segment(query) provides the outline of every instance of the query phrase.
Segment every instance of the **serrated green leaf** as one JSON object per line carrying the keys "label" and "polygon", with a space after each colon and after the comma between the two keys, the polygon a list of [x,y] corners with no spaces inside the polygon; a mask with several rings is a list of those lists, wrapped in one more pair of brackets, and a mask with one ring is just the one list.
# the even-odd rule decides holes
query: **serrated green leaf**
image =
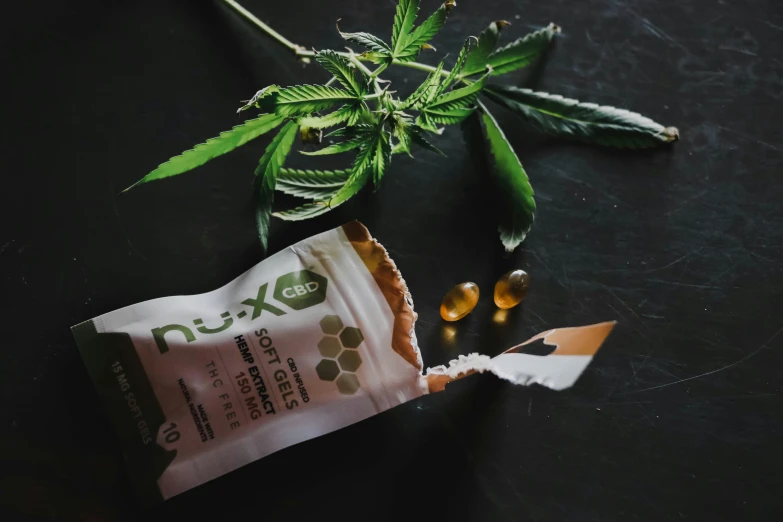
{"label": "serrated green leaf", "polygon": [[526,173],[513,149],[502,131],[493,116],[482,105],[481,110],[490,152],[494,160],[494,172],[500,204],[499,227],[500,238],[507,251],[513,251],[525,238],[533,223],[536,208],[533,189],[530,184]]}
{"label": "serrated green leaf", "polygon": [[529,34],[495,51],[487,57],[487,63],[492,69],[495,76],[507,73],[521,68],[526,66],[545,52],[555,34],[560,32],[560,28],[554,24],[549,24],[547,27]]}
{"label": "serrated green leaf", "polygon": [[374,146],[375,149],[373,153],[372,161],[373,181],[377,190],[383,176],[388,168],[391,161],[391,152],[390,135],[388,132],[381,130],[378,134],[375,141]]}
{"label": "serrated green leaf", "polygon": [[463,76],[468,76],[485,71],[487,63],[487,59],[494,50],[497,44],[502,28],[511,24],[504,20],[498,20],[490,24],[479,36],[477,45],[471,50],[468,56],[462,72]]}
{"label": "serrated green leaf", "polygon": [[474,108],[459,108],[443,110],[432,110],[428,108],[423,111],[415,123],[425,129],[431,130],[434,124],[449,125],[459,123],[469,116],[474,112]]}
{"label": "serrated green leaf", "polygon": [[419,10],[419,0],[399,0],[396,10],[394,20],[392,38],[392,46],[393,54],[399,53],[405,46],[409,34],[412,29]]}
{"label": "serrated green leaf", "polygon": [[339,103],[343,103],[355,100],[356,96],[344,90],[320,85],[300,85],[283,89],[276,93],[276,114],[283,116],[291,116],[310,113],[329,108]]}
{"label": "serrated green leaf", "polygon": [[347,41],[361,45],[385,60],[391,61],[391,48],[381,39],[371,34],[365,32],[347,33],[340,32],[338,27],[341,36]]}
{"label": "serrated green leaf", "polygon": [[489,73],[478,80],[466,86],[441,95],[425,105],[424,110],[431,112],[446,112],[451,110],[468,108],[474,105],[489,76]]}
{"label": "serrated green leaf", "polygon": [[397,141],[392,148],[392,154],[405,153],[412,157],[410,145],[411,145],[411,139],[409,131],[410,124],[401,118],[398,117],[394,119],[393,134]]}
{"label": "serrated green leaf", "polygon": [[389,63],[391,59],[389,54],[378,52],[369,51],[365,51],[359,55],[360,58],[371,62],[377,64]]}
{"label": "serrated green leaf", "polygon": [[362,134],[367,134],[372,132],[373,128],[371,125],[363,124],[359,124],[352,127],[342,127],[333,131],[326,135],[326,137],[355,137]]}
{"label": "serrated green leaf", "polygon": [[325,50],[317,53],[315,59],[321,65],[337,79],[346,89],[357,97],[363,96],[367,91],[364,82],[357,79],[354,69],[347,59],[330,50]]}
{"label": "serrated green leaf", "polygon": [[[243,106],[238,109],[237,113],[248,109],[252,107],[262,108],[262,101],[280,90],[280,87],[276,85],[270,85],[256,92],[256,94]],[[271,108],[270,108],[264,112],[273,112],[273,104],[271,104]],[[267,107],[263,108],[267,109]]]}
{"label": "serrated green leaf", "polygon": [[337,125],[343,122],[348,122],[349,125],[357,120],[362,109],[360,102],[355,104],[345,105],[335,111],[323,116],[306,116],[299,118],[300,125],[320,129],[326,128]]}
{"label": "serrated green leaf", "polygon": [[400,110],[404,110],[410,108],[418,108],[420,104],[425,102],[431,97],[435,95],[440,84],[441,76],[441,72],[443,68],[444,62],[443,59],[438,65],[435,71],[431,72],[424,81],[400,106]]}
{"label": "serrated green leaf", "polygon": [[323,214],[340,205],[355,195],[370,179],[372,172],[371,168],[373,147],[371,143],[366,143],[360,149],[355,159],[350,175],[345,183],[330,199],[307,204],[288,211],[278,212],[274,214],[278,218],[289,221],[295,221],[307,219]]}
{"label": "serrated green leaf", "polygon": [[331,210],[327,201],[318,201],[313,203],[308,203],[290,210],[284,211],[279,211],[272,214],[274,216],[285,221],[298,221],[307,219],[318,216]]}
{"label": "serrated green leaf", "polygon": [[140,180],[123,191],[124,193],[137,185],[181,174],[202,165],[212,159],[229,152],[266,133],[280,125],[285,119],[274,114],[265,114],[255,119],[247,121],[241,125],[236,126],[231,130],[223,132],[216,138],[212,138],[203,143],[172,158],[159,166]]}
{"label": "serrated green leaf", "polygon": [[416,126],[409,126],[409,134],[411,141],[415,143],[421,147],[432,152],[445,156],[445,154],[439,149],[433,145],[425,138],[423,133],[423,129]]}
{"label": "serrated green leaf", "polygon": [[437,126],[435,122],[431,120],[429,116],[426,112],[423,112],[416,118],[415,123],[416,125],[424,130],[434,133],[439,133],[440,131]]}
{"label": "serrated green leaf", "polygon": [[336,188],[343,185],[347,180],[351,173],[350,169],[334,170],[306,169],[301,169],[281,168],[278,174],[278,181],[302,187]]}
{"label": "serrated green leaf", "polygon": [[444,82],[440,86],[438,90],[438,95],[442,94],[447,89],[454,83],[464,67],[465,61],[470,50],[473,37],[469,37],[465,42],[458,56],[454,66]]}
{"label": "serrated green leaf", "polygon": [[351,112],[349,116],[346,120],[346,125],[351,127],[356,126],[361,117],[366,114],[369,110],[364,102],[361,102],[358,106],[358,108]]}
{"label": "serrated green leaf", "polygon": [[359,136],[344,141],[333,144],[318,150],[310,152],[308,151],[301,151],[301,154],[309,156],[316,156],[337,154],[349,151],[360,147],[367,139],[363,136]]}
{"label": "serrated green leaf", "polygon": [[277,175],[283,164],[294,142],[299,125],[290,120],[278,133],[267,148],[256,169],[253,189],[254,201],[254,208],[258,235],[264,251],[266,252],[268,245],[269,224],[274,197]]}
{"label": "serrated green leaf", "polygon": [[339,190],[339,188],[322,188],[314,187],[310,188],[291,185],[280,180],[278,180],[276,189],[280,192],[300,198],[321,201],[329,199],[335,195]]}
{"label": "serrated green leaf", "polygon": [[492,86],[484,91],[489,98],[513,112],[522,119],[551,134],[603,145],[625,148],[645,148],[675,141],[679,138],[679,131],[673,127],[665,127],[648,118],[637,113],[612,107],[586,103],[556,95],[513,87]]}
{"label": "serrated green leaf", "polygon": [[401,62],[409,62],[415,60],[418,55],[420,50],[430,39],[434,37],[445,22],[447,16],[451,9],[457,4],[452,0],[447,0],[429,17],[420,25],[411,32],[405,39],[404,45],[393,53],[393,57]]}
{"label": "serrated green leaf", "polygon": [[339,170],[335,171],[323,170],[306,170],[282,168],[278,174],[276,189],[284,193],[294,196],[322,201],[332,198],[346,182],[350,174],[350,170]]}
{"label": "serrated green leaf", "polygon": [[372,174],[372,170],[371,166],[373,149],[372,144],[368,144],[360,149],[354,162],[349,179],[336,195],[327,202],[330,209],[340,205],[355,195],[369,180]]}

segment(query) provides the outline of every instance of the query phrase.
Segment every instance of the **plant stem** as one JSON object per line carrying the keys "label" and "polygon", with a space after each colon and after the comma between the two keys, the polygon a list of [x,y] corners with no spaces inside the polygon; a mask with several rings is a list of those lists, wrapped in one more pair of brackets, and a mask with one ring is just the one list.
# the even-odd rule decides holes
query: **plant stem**
{"label": "plant stem", "polygon": [[[392,65],[404,67],[426,72],[433,72],[437,70],[436,67],[421,63],[417,62],[400,62],[397,60],[393,60]],[[441,76],[446,77],[450,74],[450,70],[441,70]]]}
{"label": "plant stem", "polygon": [[361,63],[359,56],[353,53],[337,53],[344,56],[348,58],[351,63],[352,63],[368,77],[372,77],[373,74],[374,73]]}
{"label": "plant stem", "polygon": [[379,76],[388,66],[388,64],[381,64],[373,73],[372,71],[371,79],[375,79],[379,77]]}
{"label": "plant stem", "polygon": [[[305,58],[314,57],[316,53],[292,42],[266,24],[234,0],[222,0],[247,20],[253,24],[266,34],[285,47],[294,52],[296,56]],[[383,65],[374,73],[370,72],[367,68],[360,64],[359,60],[370,61],[354,53],[342,52],[336,52],[340,55],[350,59],[355,59],[355,64],[369,76],[375,77],[389,65]],[[417,62],[401,62],[394,60],[392,65],[410,68],[426,72],[432,72],[437,69],[432,66]],[[445,77],[449,75],[450,71],[446,70],[442,70],[441,75]]]}
{"label": "plant stem", "polygon": [[224,0],[224,2],[237,11],[241,15],[251,22],[272,38],[282,45],[293,51],[299,56],[299,51],[304,49],[290,41],[259,19],[237,2],[233,0]]}

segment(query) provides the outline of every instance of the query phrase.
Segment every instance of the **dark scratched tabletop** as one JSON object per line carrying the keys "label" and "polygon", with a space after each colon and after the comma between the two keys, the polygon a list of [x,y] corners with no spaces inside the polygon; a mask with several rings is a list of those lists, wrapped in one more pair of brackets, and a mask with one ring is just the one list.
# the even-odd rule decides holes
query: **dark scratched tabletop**
{"label": "dark scratched tabletop", "polygon": [[[679,143],[649,152],[620,152],[541,138],[524,130],[509,113],[497,113],[532,180],[539,208],[533,232],[518,253],[505,255],[497,238],[493,196],[484,173],[469,162],[457,127],[435,140],[447,158],[420,152],[415,160],[397,156],[378,193],[369,192],[321,218],[298,224],[274,224],[272,250],[357,218],[389,249],[411,288],[420,317],[417,332],[427,366],[473,351],[494,354],[544,329],[616,319],[620,324],[581,379],[567,392],[515,387],[487,375],[465,379],[436,394],[271,456],[147,511],[140,511],[124,471],[119,446],[70,334],[70,325],[120,307],[160,296],[206,292],[221,286],[260,260],[250,205],[251,173],[268,137],[177,179],[117,194],[163,160],[237,123],[236,105],[265,85],[324,82],[324,71],[298,63],[217,1],[41,1],[3,5],[0,167],[0,291],[3,313],[0,493],[5,520],[365,520],[588,521],[781,520],[783,288],[783,8],[777,0],[551,0],[461,0],[434,43],[439,52],[422,58],[430,63],[497,18],[510,20],[506,41],[553,21],[564,27],[551,54],[538,70],[505,76],[500,81],[641,112],[682,132]],[[355,0],[244,1],[248,8],[289,38],[306,46],[342,47],[333,22],[389,37],[395,2]],[[487,298],[449,335],[437,314],[441,297],[453,284],[472,279],[488,295],[498,275],[512,267],[524,267],[532,276],[532,292],[502,325],[493,321],[494,307]],[[423,76],[420,72],[394,69],[387,75],[402,92]],[[423,0],[427,12],[439,2]]]}

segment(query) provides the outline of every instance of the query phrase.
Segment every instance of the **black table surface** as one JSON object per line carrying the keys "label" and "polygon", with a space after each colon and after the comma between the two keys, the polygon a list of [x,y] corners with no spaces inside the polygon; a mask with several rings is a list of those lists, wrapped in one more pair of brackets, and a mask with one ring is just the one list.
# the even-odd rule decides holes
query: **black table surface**
{"label": "black table surface", "polygon": [[[119,192],[162,161],[238,122],[237,104],[267,84],[322,82],[329,77],[315,65],[303,66],[217,1],[43,1],[2,7],[2,167],[0,265],[5,328],[2,355],[2,504],[15,519],[100,520],[303,520],[326,516],[362,520],[442,519],[531,521],[668,520],[781,520],[781,349],[783,345],[783,125],[783,8],[778,1],[652,0],[461,1],[423,60],[431,63],[497,18],[510,19],[506,41],[553,21],[564,27],[553,51],[541,68],[497,80],[638,111],[682,132],[678,144],[649,152],[621,152],[542,138],[527,131],[510,114],[496,111],[535,186],[539,208],[533,232],[517,253],[506,255],[499,244],[486,172],[472,168],[457,127],[435,140],[447,158],[420,151],[415,160],[397,156],[378,193],[369,192],[315,221],[273,226],[272,251],[352,219],[361,219],[389,250],[409,283],[420,318],[416,329],[427,366],[473,351],[492,355],[544,329],[616,319],[620,324],[576,386],[563,392],[513,386],[489,376],[475,376],[451,385],[446,392],[414,401],[347,428],[275,454],[144,512],[139,508],[124,471],[119,446],[70,334],[70,325],[117,308],[160,296],[209,292],[261,260],[249,202],[252,171],[268,136],[193,172],[119,196]],[[290,2],[245,1],[246,6],[289,38],[306,46],[343,47],[333,25],[389,36],[395,1],[305,0]],[[532,291],[503,325],[493,322],[494,306],[488,296],[498,275],[515,266],[531,273]],[[439,299],[452,284],[474,280],[485,294],[472,316],[457,324],[451,342],[438,315]],[[393,69],[388,74],[401,93],[424,77],[419,71]]]}

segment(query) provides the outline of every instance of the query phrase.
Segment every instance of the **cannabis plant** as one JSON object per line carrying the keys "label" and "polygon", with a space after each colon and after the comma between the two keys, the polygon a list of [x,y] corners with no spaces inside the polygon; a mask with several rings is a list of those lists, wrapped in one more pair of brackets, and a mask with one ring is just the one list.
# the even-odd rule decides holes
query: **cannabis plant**
{"label": "cannabis plant", "polygon": [[[448,0],[416,27],[420,0],[399,0],[394,18],[390,43],[366,32],[339,32],[348,44],[363,47],[363,52],[312,51],[288,41],[233,0],[223,1],[306,62],[313,59],[333,77],[325,85],[268,86],[258,91],[238,112],[258,111],[260,115],[167,161],[139,181],[136,185],[181,174],[279,128],[256,166],[253,196],[258,235],[266,251],[271,216],[290,221],[310,219],[339,206],[371,183],[377,189],[391,165],[394,154],[412,154],[417,147],[432,153],[441,153],[427,138],[432,134],[442,134],[444,126],[461,124],[465,137],[489,152],[497,193],[498,227],[502,243],[509,252],[517,247],[525,238],[533,222],[536,207],[533,190],[525,170],[496,120],[479,98],[486,97],[536,128],[551,134],[612,147],[641,148],[672,142],[678,138],[677,128],[663,126],[639,114],[625,110],[582,102],[547,93],[494,84],[493,79],[525,67],[544,54],[560,27],[552,24],[498,48],[499,35],[508,22],[495,20],[476,38],[467,38],[450,70],[445,69],[445,58],[435,68],[415,61],[422,49],[432,49],[428,42],[435,36],[456,4]],[[343,170],[298,170],[284,167],[298,134],[303,142],[320,143],[325,128],[334,143],[312,152],[301,152],[316,158],[324,155],[352,153],[352,162]],[[381,75],[389,66],[402,66],[430,72],[424,81],[408,96],[399,96]],[[307,200],[297,208],[272,212],[275,190]],[[371,70],[364,63],[375,64]]]}

